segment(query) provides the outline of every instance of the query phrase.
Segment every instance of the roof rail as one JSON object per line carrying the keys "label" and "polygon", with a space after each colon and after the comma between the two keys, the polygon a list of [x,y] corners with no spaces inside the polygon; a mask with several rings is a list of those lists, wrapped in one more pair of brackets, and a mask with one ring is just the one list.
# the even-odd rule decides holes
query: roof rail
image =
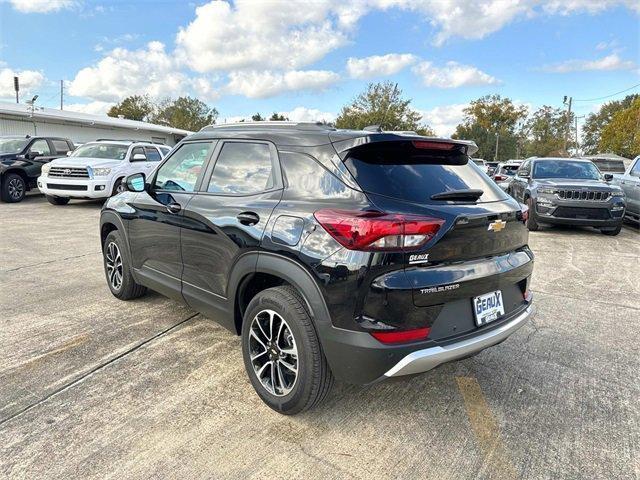
{"label": "roof rail", "polygon": [[291,129],[317,131],[332,131],[336,128],[321,122],[303,122],[281,121],[248,121],[246,122],[238,122],[222,124],[214,124],[203,127],[200,131],[208,131],[226,129],[250,129],[254,128],[265,129]]}
{"label": "roof rail", "polygon": [[362,130],[366,131],[377,132],[382,132],[382,129],[380,125],[368,125],[370,126],[365,126]]}

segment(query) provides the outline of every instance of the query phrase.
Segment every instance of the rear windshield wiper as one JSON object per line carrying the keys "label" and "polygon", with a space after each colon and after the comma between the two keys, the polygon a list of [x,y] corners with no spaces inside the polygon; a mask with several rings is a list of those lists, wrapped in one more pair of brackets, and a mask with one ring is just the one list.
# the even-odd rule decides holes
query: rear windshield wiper
{"label": "rear windshield wiper", "polygon": [[431,200],[446,200],[475,201],[479,199],[484,193],[484,191],[480,189],[466,189],[464,190],[455,190],[438,193],[431,196]]}

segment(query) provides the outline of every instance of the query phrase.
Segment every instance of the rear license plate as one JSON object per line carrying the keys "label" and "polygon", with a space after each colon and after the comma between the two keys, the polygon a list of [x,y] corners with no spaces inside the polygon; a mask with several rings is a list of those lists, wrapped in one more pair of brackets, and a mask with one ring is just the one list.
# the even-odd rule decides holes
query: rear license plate
{"label": "rear license plate", "polygon": [[491,322],[504,315],[504,305],[501,291],[495,291],[474,298],[473,303],[476,325],[481,326]]}

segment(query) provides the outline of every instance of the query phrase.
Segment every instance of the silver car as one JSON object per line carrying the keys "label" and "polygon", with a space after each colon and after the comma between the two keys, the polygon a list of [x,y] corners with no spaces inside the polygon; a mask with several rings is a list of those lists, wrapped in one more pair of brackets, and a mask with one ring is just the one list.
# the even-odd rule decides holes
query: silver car
{"label": "silver car", "polygon": [[621,187],[625,194],[627,205],[625,216],[628,219],[640,223],[640,156],[637,156],[623,174],[615,175],[613,181]]}

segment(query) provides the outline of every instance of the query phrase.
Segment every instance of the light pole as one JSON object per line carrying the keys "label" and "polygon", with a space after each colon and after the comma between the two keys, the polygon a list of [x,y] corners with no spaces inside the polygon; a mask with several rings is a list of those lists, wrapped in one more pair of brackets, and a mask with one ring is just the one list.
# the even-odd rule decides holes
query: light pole
{"label": "light pole", "polygon": [[496,139],[496,146],[494,158],[494,162],[497,162],[498,160],[499,139],[499,132],[497,132],[495,133]]}

